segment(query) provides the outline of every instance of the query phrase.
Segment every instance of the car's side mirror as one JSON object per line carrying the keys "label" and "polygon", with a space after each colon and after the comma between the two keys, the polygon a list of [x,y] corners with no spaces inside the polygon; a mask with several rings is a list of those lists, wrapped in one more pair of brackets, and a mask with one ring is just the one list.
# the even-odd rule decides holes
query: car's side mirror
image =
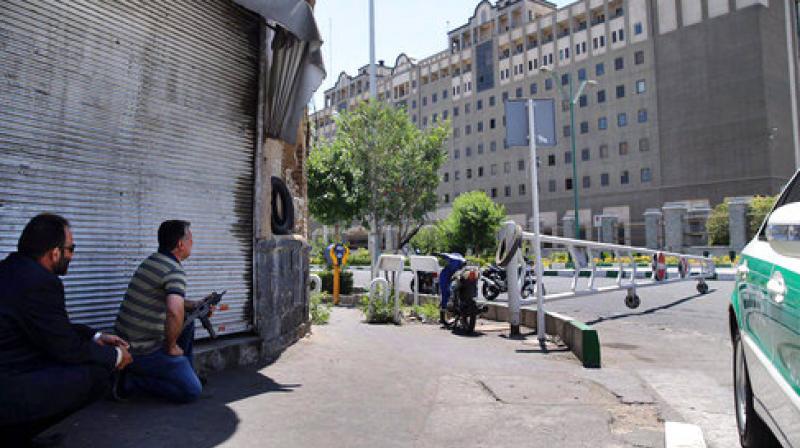
{"label": "car's side mirror", "polygon": [[782,206],[778,208],[769,216],[766,229],[766,233],[767,239],[771,247],[778,253],[785,256],[800,258],[800,202],[794,202]]}

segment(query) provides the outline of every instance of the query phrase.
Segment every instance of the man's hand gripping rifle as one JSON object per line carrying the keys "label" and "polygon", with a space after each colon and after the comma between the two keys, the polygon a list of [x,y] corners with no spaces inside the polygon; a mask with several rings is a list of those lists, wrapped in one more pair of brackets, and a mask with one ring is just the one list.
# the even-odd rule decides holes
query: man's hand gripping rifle
{"label": "man's hand gripping rifle", "polygon": [[222,299],[222,297],[227,291],[220,292],[222,293],[213,292],[208,296],[197,302],[195,306],[191,311],[186,313],[184,323],[184,328],[196,319],[200,320],[203,326],[208,332],[212,339],[218,337],[209,319],[213,310],[212,307],[216,307]]}

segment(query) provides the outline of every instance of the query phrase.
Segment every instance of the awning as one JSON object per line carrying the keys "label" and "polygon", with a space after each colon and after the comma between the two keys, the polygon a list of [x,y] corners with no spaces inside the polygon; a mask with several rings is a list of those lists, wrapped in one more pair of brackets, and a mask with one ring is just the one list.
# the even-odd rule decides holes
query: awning
{"label": "awning", "polygon": [[265,37],[267,64],[267,74],[261,78],[266,96],[264,103],[265,110],[264,132],[265,136],[280,139],[292,144],[296,143],[299,123],[305,111],[305,107],[326,76],[321,50],[322,42],[311,7],[305,0],[234,0],[234,2],[262,16],[270,26]]}

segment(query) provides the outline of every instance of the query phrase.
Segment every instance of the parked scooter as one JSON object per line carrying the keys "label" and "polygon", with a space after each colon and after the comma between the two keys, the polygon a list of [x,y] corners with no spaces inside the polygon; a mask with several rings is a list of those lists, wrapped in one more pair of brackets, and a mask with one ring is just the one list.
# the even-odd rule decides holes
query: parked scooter
{"label": "parked scooter", "polygon": [[[439,276],[439,288],[441,293],[440,314],[440,320],[445,326],[468,333],[474,332],[477,315],[488,310],[487,306],[479,307],[475,299],[477,295],[477,283],[480,277],[480,271],[476,266],[466,266],[466,260],[460,253],[435,253],[434,255],[443,259],[446,264]],[[449,314],[451,318],[447,319]]]}
{"label": "parked scooter", "polygon": [[[506,270],[494,264],[485,267],[481,275],[482,283],[482,294],[485,299],[491,301],[496,299],[500,293],[504,293],[508,291]],[[535,272],[530,264],[526,259],[525,268],[525,277],[521,291],[522,299],[532,298],[535,294],[536,283]],[[544,288],[542,294],[546,294]]]}

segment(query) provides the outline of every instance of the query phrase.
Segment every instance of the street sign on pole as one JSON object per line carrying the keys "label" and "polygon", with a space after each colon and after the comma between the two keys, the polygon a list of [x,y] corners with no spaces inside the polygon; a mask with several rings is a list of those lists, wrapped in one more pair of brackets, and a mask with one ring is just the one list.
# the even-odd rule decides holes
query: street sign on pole
{"label": "street sign on pole", "polygon": [[[551,99],[539,100],[529,99],[527,100],[514,100],[505,102],[505,108],[507,123],[506,130],[507,145],[512,146],[529,146],[530,154],[532,205],[535,260],[535,272],[537,283],[535,289],[537,301],[537,337],[541,345],[546,341],[543,284],[543,273],[540,234],[540,220],[538,182],[538,166],[536,152],[536,146],[551,147],[556,145],[555,109],[555,101]],[[510,313],[516,315],[519,311],[519,302]]]}

